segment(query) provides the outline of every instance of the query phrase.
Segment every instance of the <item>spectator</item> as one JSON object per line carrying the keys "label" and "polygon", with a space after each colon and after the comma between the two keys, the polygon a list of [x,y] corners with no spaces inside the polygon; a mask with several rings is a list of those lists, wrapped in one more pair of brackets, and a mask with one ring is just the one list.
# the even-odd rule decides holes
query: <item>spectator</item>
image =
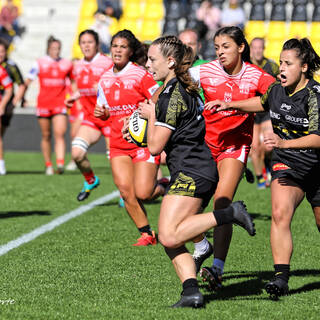
{"label": "spectator", "polygon": [[106,15],[107,16],[114,17],[119,20],[122,14],[122,10],[120,2],[117,0],[97,0],[98,8],[98,12]]}
{"label": "spectator", "polygon": [[98,33],[100,42],[100,48],[103,53],[108,54],[110,51],[110,46],[109,46],[111,39],[111,35],[109,29],[109,27],[111,23],[111,18],[97,11],[95,14],[95,20],[94,24],[90,28]]}
{"label": "spectator", "polygon": [[18,17],[19,15],[18,8],[13,2],[13,0],[7,0],[5,5],[2,8],[0,12],[0,17],[1,33],[2,33],[4,38],[5,38],[10,42],[11,42],[13,37],[17,35],[20,35],[20,29],[18,23]]}
{"label": "spectator", "polygon": [[205,38],[208,39],[212,39],[215,33],[220,26],[221,20],[221,10],[217,7],[215,7],[211,1],[204,0],[199,8],[196,13],[197,20],[203,22],[207,30],[206,33]]}
{"label": "spectator", "polygon": [[239,6],[238,1],[238,0],[229,0],[229,7],[222,10],[221,19],[221,23],[222,27],[229,26],[236,26],[242,29],[244,28],[245,22],[246,20],[244,10]]}

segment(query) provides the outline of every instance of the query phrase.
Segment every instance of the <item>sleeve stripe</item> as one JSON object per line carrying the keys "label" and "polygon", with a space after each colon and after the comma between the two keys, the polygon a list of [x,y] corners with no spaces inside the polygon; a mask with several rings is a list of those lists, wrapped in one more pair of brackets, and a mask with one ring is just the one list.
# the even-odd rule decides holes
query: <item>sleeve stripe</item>
{"label": "sleeve stripe", "polygon": [[155,122],[155,126],[162,126],[167,128],[173,131],[177,130],[176,129],[175,127],[171,126],[166,123],[160,122],[156,121],[158,122]]}

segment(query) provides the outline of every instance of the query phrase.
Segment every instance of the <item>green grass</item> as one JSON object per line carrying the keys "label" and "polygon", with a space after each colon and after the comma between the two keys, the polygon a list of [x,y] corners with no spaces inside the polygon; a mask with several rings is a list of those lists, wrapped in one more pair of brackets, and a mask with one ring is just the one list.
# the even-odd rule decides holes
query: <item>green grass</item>
{"label": "green grass", "polygon": [[[320,279],[319,260],[320,256],[319,233],[315,225],[312,212],[307,202],[303,202],[297,211],[292,226],[295,248],[291,266],[290,295],[275,302],[270,300],[263,289],[265,282],[272,277],[273,264],[269,242],[270,214],[270,190],[257,191],[255,185],[250,185],[243,181],[235,198],[245,200],[249,211],[255,218],[257,234],[253,239],[243,230],[235,226],[233,239],[225,268],[224,289],[218,293],[211,293],[200,283],[207,302],[205,310],[173,310],[167,307],[178,300],[181,286],[169,261],[160,245],[144,248],[131,247],[139,234],[123,209],[118,208],[116,199],[95,208],[26,244],[15,249],[0,257],[1,280],[0,285],[0,319],[162,319],[318,319],[320,308],[319,299]],[[6,153],[7,175],[0,178],[0,246],[82,205],[75,198],[82,186],[83,180],[79,173],[69,173],[48,177],[44,175],[41,155],[37,153]],[[89,202],[115,190],[108,162],[103,155],[90,154],[90,159],[102,182],[85,203]],[[156,229],[161,200],[146,206],[151,225]],[[1,304],[2,300],[14,299],[14,304]],[[205,264],[211,263],[209,258]]]}

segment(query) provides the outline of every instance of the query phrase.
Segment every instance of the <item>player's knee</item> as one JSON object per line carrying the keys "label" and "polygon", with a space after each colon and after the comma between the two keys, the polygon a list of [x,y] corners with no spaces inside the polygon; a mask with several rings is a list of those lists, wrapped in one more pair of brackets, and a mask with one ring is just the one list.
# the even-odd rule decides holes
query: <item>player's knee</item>
{"label": "player's knee", "polygon": [[287,210],[283,209],[285,208],[278,207],[278,208],[273,209],[272,214],[272,222],[277,225],[285,225],[290,224],[290,219],[288,219],[287,214]]}
{"label": "player's knee", "polygon": [[72,142],[72,148],[71,152],[72,156],[72,159],[77,162],[81,162],[85,156],[89,147],[89,145],[87,141],[79,137],[75,137]]}
{"label": "player's knee", "polygon": [[180,245],[179,244],[176,238],[172,233],[167,231],[168,230],[163,230],[159,229],[158,238],[160,242],[164,247],[169,248],[175,248]]}
{"label": "player's knee", "polygon": [[136,198],[142,201],[146,201],[151,199],[152,191],[150,190],[146,190],[148,189],[142,188],[140,187],[138,190],[137,187],[135,191],[136,197]]}

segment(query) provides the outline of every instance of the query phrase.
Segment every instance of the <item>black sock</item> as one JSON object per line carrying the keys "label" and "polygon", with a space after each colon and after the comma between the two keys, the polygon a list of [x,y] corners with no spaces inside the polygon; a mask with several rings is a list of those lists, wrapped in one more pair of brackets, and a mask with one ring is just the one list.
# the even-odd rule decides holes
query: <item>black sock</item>
{"label": "black sock", "polygon": [[145,225],[147,226],[144,226],[140,228],[138,228],[139,232],[142,233],[149,233],[147,234],[152,235],[152,231],[150,227],[150,225]]}
{"label": "black sock", "polygon": [[227,207],[227,208],[215,210],[214,209],[213,214],[217,222],[218,227],[219,226],[224,224],[228,224],[233,222],[233,208],[230,206]]}
{"label": "black sock", "polygon": [[185,280],[182,285],[183,289],[183,295],[191,295],[200,291],[199,290],[197,279],[191,278],[186,280]]}
{"label": "black sock", "polygon": [[285,281],[288,282],[290,274],[290,265],[288,264],[275,264],[274,266],[275,272],[275,276],[280,278]]}
{"label": "black sock", "polygon": [[257,175],[256,177],[258,181],[261,179],[263,179],[263,175]]}

